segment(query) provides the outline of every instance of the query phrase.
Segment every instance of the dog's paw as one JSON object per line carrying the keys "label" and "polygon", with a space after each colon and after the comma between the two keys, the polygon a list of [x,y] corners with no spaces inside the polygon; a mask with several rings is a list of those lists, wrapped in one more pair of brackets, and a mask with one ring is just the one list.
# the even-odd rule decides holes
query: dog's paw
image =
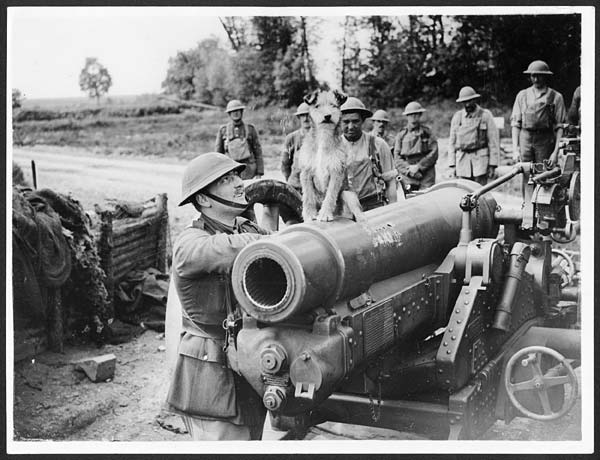
{"label": "dog's paw", "polygon": [[309,222],[317,219],[317,215],[316,213],[308,212],[304,212],[302,213],[303,221],[305,222]]}
{"label": "dog's paw", "polygon": [[360,211],[356,213],[355,212],[354,217],[355,221],[359,223],[362,223],[367,221],[367,219],[365,215],[362,211]]}
{"label": "dog's paw", "polygon": [[317,220],[325,222],[329,222],[333,220],[333,214],[330,212],[324,212],[320,211],[317,217]]}

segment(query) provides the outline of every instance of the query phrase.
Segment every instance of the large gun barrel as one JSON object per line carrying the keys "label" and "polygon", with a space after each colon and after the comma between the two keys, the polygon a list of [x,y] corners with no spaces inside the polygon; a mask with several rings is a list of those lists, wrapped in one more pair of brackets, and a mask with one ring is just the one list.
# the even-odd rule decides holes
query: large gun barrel
{"label": "large gun barrel", "polygon": [[[458,205],[462,196],[477,189],[477,183],[458,180],[438,184],[425,194],[365,213],[366,221],[360,223],[344,219],[325,224],[321,223],[302,224],[289,227],[273,237],[250,244],[240,252],[233,266],[232,277],[233,290],[243,309],[252,317],[265,323],[275,323],[318,307],[329,308],[341,299],[350,299],[363,293],[374,283],[441,260],[458,243],[461,226],[462,211]],[[473,238],[494,237],[499,227],[493,218],[497,203],[490,194],[480,197],[476,212],[472,213]]]}

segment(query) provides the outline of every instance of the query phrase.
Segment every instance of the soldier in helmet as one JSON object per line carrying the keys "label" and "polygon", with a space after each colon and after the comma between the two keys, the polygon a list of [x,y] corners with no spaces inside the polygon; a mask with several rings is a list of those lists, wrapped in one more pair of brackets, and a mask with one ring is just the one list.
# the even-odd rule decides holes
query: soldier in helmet
{"label": "soldier in helmet", "polygon": [[556,163],[560,139],[563,133],[563,129],[566,118],[566,111],[563,96],[553,89],[548,87],[547,80],[553,73],[545,61],[537,60],[532,62],[523,73],[529,75],[532,86],[519,92],[515,100],[511,117],[513,153],[520,161],[541,163],[545,160],[549,160],[550,164]]}
{"label": "soldier in helmet", "polygon": [[465,86],[460,90],[457,102],[462,103],[464,108],[454,114],[451,123],[448,150],[448,166],[452,169],[454,176],[473,180],[484,186],[489,178],[493,178],[499,159],[499,133],[490,111],[482,108],[475,102],[481,97],[471,86]]}
{"label": "soldier in helmet", "polygon": [[373,127],[370,133],[375,136],[383,139],[388,145],[393,153],[394,137],[390,135],[387,131],[388,126],[390,121],[388,114],[385,110],[380,109],[376,110],[371,118]]}
{"label": "soldier in helmet", "polygon": [[363,122],[372,114],[357,97],[349,97],[340,107],[341,114],[342,141],[347,153],[348,180],[350,189],[358,194],[359,200],[364,211],[376,208],[397,201],[396,177],[397,173],[394,167],[392,154],[389,147],[384,140],[362,130]]}
{"label": "soldier in helmet", "polygon": [[[261,238],[269,232],[240,216],[248,206],[240,173],[247,167],[215,151],[197,157],[186,166],[182,182],[182,200],[178,206],[192,204],[200,214],[179,236],[174,246],[172,276],[182,309],[182,328],[176,361],[167,398],[167,409],[181,415],[193,440],[241,440],[260,439],[265,413],[261,399],[243,377],[236,373],[227,358],[226,348],[233,345],[233,328],[239,315],[239,307],[231,292],[230,271],[236,256],[246,245]],[[223,324],[228,325],[227,333]]]}
{"label": "soldier in helmet", "polygon": [[288,134],[285,139],[284,146],[281,156],[281,170],[287,182],[301,193],[300,172],[297,163],[297,159],[296,154],[302,145],[304,137],[310,129],[311,125],[309,111],[309,107],[307,103],[303,102],[298,107],[294,115],[300,120],[300,128]]}
{"label": "soldier in helmet", "polygon": [[226,112],[229,116],[230,120],[227,124],[220,126],[216,139],[215,150],[220,153],[225,154],[236,161],[247,165],[241,175],[242,179],[260,178],[264,173],[264,168],[262,150],[255,127],[251,124],[243,122],[243,111],[245,107],[240,100],[230,100],[226,107]]}
{"label": "soldier in helmet", "polygon": [[410,190],[421,190],[432,186],[435,182],[435,167],[438,157],[438,146],[437,141],[427,126],[421,124],[422,113],[426,111],[419,102],[414,101],[407,104],[403,113],[408,119],[407,125],[398,134],[395,139],[394,150],[396,157],[396,167],[400,174],[403,185]]}

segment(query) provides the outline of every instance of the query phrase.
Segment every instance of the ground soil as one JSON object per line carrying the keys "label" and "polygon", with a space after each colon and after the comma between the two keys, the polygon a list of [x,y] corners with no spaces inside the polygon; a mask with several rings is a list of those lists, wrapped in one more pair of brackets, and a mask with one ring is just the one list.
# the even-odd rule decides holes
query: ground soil
{"label": "ground soil", "polygon": [[[94,441],[185,441],[190,440],[180,420],[163,412],[161,408],[168,386],[164,335],[147,329],[143,334],[129,342],[118,345],[68,347],[63,354],[45,352],[30,360],[16,363],[14,369],[14,404],[13,409],[14,439],[18,441],[43,440]],[[39,186],[52,188],[60,192],[71,192],[88,209],[104,198],[145,199],[166,191],[170,197],[169,210],[174,234],[192,217],[188,210],[176,207],[183,164],[175,161],[140,158],[101,157],[73,149],[36,147],[14,150],[14,159],[29,174],[30,161],[35,159],[38,169]],[[498,421],[482,438],[488,440],[581,440],[581,402],[580,398],[571,412],[560,420],[545,423],[517,417],[508,427]],[[305,439],[410,439],[409,435],[393,431],[335,424],[325,424],[311,431]],[[113,352],[117,359],[114,377],[106,382],[92,383],[82,372],[75,370],[74,361]],[[278,178],[280,173],[274,171],[266,176]]]}

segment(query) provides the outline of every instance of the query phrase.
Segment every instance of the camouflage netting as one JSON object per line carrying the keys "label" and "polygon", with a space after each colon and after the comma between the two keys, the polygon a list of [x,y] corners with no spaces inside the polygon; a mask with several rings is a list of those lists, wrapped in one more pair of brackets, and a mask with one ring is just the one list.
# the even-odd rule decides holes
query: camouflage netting
{"label": "camouflage netting", "polygon": [[99,342],[105,342],[110,332],[108,325],[112,322],[113,314],[104,283],[105,274],[101,267],[94,240],[90,230],[90,222],[79,202],[71,197],[45,189],[35,191],[27,188],[13,187],[13,280],[15,328],[44,324],[47,315],[46,294],[48,287],[61,287],[63,310],[66,331],[71,335],[86,335]]}

